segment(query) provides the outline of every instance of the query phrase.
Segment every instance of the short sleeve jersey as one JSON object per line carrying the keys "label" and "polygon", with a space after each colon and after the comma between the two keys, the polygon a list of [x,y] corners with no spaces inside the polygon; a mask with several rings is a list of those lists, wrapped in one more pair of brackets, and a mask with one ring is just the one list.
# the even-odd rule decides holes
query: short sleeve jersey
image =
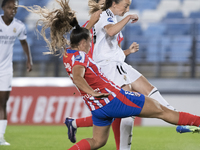
{"label": "short sleeve jersey", "polygon": [[91,111],[94,110],[98,109],[104,106],[110,102],[120,91],[120,87],[116,85],[111,81],[106,78],[100,71],[100,70],[96,64],[91,58],[87,56],[87,54],[81,51],[74,50],[68,49],[63,57],[63,62],[67,72],[72,80],[73,82],[72,68],[76,65],[80,65],[85,67],[85,73],[84,78],[92,89],[103,93],[112,93],[106,98],[96,98],[90,95],[79,89],[80,92],[86,104]]}
{"label": "short sleeve jersey", "polygon": [[[96,43],[96,34],[95,29],[90,29],[90,33],[92,34],[92,41],[91,45],[90,50],[87,55],[91,58],[93,59],[94,44]],[[120,44],[123,40],[123,36],[121,32],[117,35],[119,36],[117,38],[118,44]],[[89,21],[87,21],[83,26],[83,27],[87,27],[85,26],[87,25]]]}
{"label": "short sleeve jersey", "polygon": [[13,69],[12,64],[13,50],[13,46],[16,39],[17,37],[19,40],[23,40],[27,38],[25,26],[22,22],[15,18],[13,20],[10,25],[7,26],[4,22],[2,18],[2,15],[0,15],[0,51],[0,74],[12,73]]}
{"label": "short sleeve jersey", "polygon": [[[107,25],[111,24],[115,24],[117,23],[117,19],[114,15],[110,9],[106,9],[108,10],[103,11],[98,22],[94,25],[95,33],[93,34],[96,34],[96,42],[94,48],[93,57],[94,61],[98,63],[101,62],[109,60],[112,61],[124,61],[125,59],[125,55],[123,51],[118,45],[118,37],[119,35],[117,34],[113,36],[109,36],[106,32],[104,27]],[[121,32],[120,35],[122,35]]]}

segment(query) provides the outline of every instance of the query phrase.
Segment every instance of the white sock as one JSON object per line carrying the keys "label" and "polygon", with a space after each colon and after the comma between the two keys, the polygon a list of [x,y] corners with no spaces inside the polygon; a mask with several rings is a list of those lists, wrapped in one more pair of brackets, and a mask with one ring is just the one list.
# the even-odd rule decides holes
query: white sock
{"label": "white sock", "polygon": [[156,100],[161,104],[166,107],[172,110],[175,110],[174,107],[173,107],[170,105],[169,104],[161,95],[157,88],[155,86],[154,89],[150,92],[151,93],[147,96],[150,97]]}
{"label": "white sock", "polygon": [[75,118],[72,122],[72,126],[75,128],[77,128],[76,122]]}
{"label": "white sock", "polygon": [[5,132],[7,125],[7,120],[0,120],[0,138],[4,137]]}
{"label": "white sock", "polygon": [[120,150],[129,150],[131,149],[132,135],[132,131],[134,122],[134,118],[132,117],[126,117],[128,118],[123,118],[121,119],[120,130]]}

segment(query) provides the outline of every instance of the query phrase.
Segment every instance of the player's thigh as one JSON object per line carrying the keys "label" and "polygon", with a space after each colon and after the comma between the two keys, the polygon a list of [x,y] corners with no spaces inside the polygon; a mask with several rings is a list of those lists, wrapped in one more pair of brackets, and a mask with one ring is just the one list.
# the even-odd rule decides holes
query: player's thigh
{"label": "player's thigh", "polygon": [[106,126],[99,126],[93,125],[93,138],[95,141],[97,145],[105,145],[108,139],[110,130],[110,125]]}
{"label": "player's thigh", "polygon": [[0,91],[0,106],[6,106],[6,104],[9,98],[10,92],[11,91]]}
{"label": "player's thigh", "polygon": [[131,83],[132,90],[134,90],[141,93],[142,94],[146,95],[147,97],[152,90],[154,88],[153,85],[150,84],[146,78],[142,75],[143,76],[141,76],[135,81]]}
{"label": "player's thigh", "polygon": [[145,102],[141,112],[139,115],[139,117],[155,118],[159,118],[163,115],[164,111],[162,108],[162,105],[161,107],[160,103],[153,99],[145,96]]}

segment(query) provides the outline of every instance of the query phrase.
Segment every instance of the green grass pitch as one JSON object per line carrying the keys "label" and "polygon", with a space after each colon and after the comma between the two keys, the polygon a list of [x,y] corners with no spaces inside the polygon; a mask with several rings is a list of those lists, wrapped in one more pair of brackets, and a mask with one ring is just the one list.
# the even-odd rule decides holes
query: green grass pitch
{"label": "green grass pitch", "polygon": [[[67,133],[67,129],[64,124],[63,126],[8,126],[6,132],[5,137],[7,141],[11,143],[11,146],[0,146],[0,150],[66,150],[74,144],[68,140]],[[182,134],[175,132],[176,126],[172,127],[134,127],[133,129],[132,150],[200,150],[200,134],[186,133]],[[92,135],[92,128],[90,127],[88,128],[79,128],[77,134],[77,141],[78,141],[84,138],[91,137]],[[106,145],[100,150],[115,150],[115,143],[113,133],[111,129],[109,139]]]}

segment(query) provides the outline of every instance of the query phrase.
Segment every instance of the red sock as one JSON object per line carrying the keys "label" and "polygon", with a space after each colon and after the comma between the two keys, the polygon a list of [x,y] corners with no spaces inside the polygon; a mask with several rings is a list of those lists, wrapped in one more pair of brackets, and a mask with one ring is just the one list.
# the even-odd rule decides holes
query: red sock
{"label": "red sock", "polygon": [[85,139],[83,139],[77,143],[67,150],[90,150],[90,146],[89,142]]}
{"label": "red sock", "polygon": [[90,117],[80,118],[76,119],[76,123],[77,127],[89,127],[93,126],[92,116],[88,116]]}
{"label": "red sock", "polygon": [[112,124],[112,127],[114,134],[116,146],[116,149],[119,150],[120,144],[120,128],[121,118],[116,118]]}
{"label": "red sock", "polygon": [[200,126],[200,117],[198,116],[183,112],[179,112],[179,118],[178,125],[187,125],[196,126]]}

